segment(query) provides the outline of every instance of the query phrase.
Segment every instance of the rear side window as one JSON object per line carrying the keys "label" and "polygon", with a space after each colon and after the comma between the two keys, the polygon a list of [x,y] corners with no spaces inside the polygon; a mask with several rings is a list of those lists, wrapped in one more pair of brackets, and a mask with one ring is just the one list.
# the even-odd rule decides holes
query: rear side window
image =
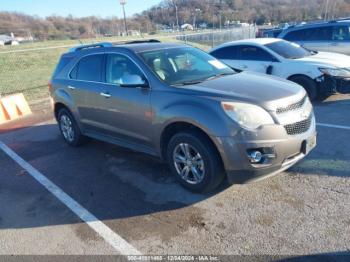
{"label": "rear side window", "polygon": [[72,79],[76,79],[84,81],[89,81],[100,82],[102,81],[103,59],[104,55],[103,54],[99,54],[97,55],[90,55],[82,58],[73,70],[71,71],[70,76]]}
{"label": "rear side window", "polygon": [[238,54],[237,50],[238,50],[237,46],[227,46],[229,47],[224,47],[216,50],[211,53],[211,55],[218,59],[226,59],[237,60],[238,58]]}
{"label": "rear side window", "polygon": [[286,40],[291,41],[303,41],[304,39],[304,31],[306,30],[299,30],[297,31],[293,31],[286,34],[285,37],[282,37]]}
{"label": "rear side window", "polygon": [[73,58],[73,57],[66,56],[62,56],[59,61],[53,74],[53,77],[56,77],[63,69]]}
{"label": "rear side window", "polygon": [[260,48],[255,46],[250,46],[247,45],[243,46],[239,46],[238,53],[239,58],[240,56],[240,60],[244,60],[263,61],[273,61],[273,58],[271,54]]}

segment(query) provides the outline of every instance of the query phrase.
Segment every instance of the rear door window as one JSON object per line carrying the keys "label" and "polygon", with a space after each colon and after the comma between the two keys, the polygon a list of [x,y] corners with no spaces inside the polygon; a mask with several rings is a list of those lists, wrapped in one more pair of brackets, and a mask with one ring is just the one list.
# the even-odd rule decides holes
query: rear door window
{"label": "rear door window", "polygon": [[328,26],[326,27],[320,27],[306,30],[305,39],[307,41],[327,41],[331,40],[332,36],[332,27]]}
{"label": "rear door window", "polygon": [[104,55],[102,54],[98,54],[96,55],[90,55],[82,58],[77,65],[72,71],[70,75],[72,77],[71,78],[80,80],[85,81],[102,82],[102,78],[103,64]]}
{"label": "rear door window", "polygon": [[238,47],[236,46],[227,46],[229,47],[224,47],[216,50],[211,53],[215,58],[220,59],[225,59],[238,60]]}
{"label": "rear door window", "polygon": [[273,61],[273,59],[272,55],[267,52],[259,47],[255,46],[243,45],[245,46],[239,46],[238,51],[238,55],[240,60],[259,61]]}

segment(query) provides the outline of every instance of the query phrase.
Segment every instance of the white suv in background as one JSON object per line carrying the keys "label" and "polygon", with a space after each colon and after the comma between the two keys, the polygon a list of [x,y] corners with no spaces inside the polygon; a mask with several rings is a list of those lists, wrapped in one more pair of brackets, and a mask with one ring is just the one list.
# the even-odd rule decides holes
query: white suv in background
{"label": "white suv in background", "polygon": [[305,88],[311,100],[338,92],[347,94],[350,90],[350,56],[333,53],[310,51],[295,43],[273,38],[261,38],[257,39],[252,39],[236,41],[223,44],[211,50],[210,54],[236,70],[243,71],[251,71],[269,74],[284,78],[299,84]]}

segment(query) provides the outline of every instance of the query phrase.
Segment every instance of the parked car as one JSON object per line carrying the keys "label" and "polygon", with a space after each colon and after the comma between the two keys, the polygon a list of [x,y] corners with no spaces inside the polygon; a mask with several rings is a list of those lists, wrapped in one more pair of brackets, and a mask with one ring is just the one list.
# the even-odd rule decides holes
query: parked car
{"label": "parked car", "polygon": [[186,45],[165,43],[146,42],[117,45],[106,43],[77,47],[62,56],[50,82],[50,92],[54,107],[54,113],[65,141],[72,146],[79,146],[85,137],[90,137],[162,158],[169,163],[170,169],[184,187],[196,192],[209,191],[217,187],[226,175],[231,183],[248,181],[276,174],[290,167],[307,155],[314,147],[316,142],[315,129],[315,120],[312,106],[303,88],[291,82],[253,73],[237,73],[233,70],[203,51]]}
{"label": "parked car", "polygon": [[338,21],[324,22],[312,24],[305,24],[297,26],[291,27],[281,32],[278,38],[298,43],[308,49],[318,51],[333,52],[350,55],[350,19],[348,20],[342,20]]}
{"label": "parked car", "polygon": [[257,38],[274,38],[278,37],[278,35],[284,30],[281,28],[275,28],[271,29],[259,29],[258,33],[257,34]]}
{"label": "parked car", "polygon": [[209,53],[231,67],[243,71],[251,71],[273,75],[290,80],[304,87],[308,94],[311,100],[313,100],[320,96],[323,97],[336,92],[347,93],[350,91],[350,57],[345,55],[323,52],[310,51],[297,44],[289,42],[284,40],[272,38],[262,38],[258,39],[253,39],[243,40],[226,43],[216,47]]}

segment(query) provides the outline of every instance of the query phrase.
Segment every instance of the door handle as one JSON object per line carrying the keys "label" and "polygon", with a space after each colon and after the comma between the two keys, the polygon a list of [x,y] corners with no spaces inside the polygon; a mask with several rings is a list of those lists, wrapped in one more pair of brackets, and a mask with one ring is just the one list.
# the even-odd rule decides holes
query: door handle
{"label": "door handle", "polygon": [[68,89],[75,90],[76,88],[72,86],[71,87],[69,84]]}
{"label": "door handle", "polygon": [[100,95],[106,98],[110,98],[111,96],[111,94],[107,93],[100,93]]}

